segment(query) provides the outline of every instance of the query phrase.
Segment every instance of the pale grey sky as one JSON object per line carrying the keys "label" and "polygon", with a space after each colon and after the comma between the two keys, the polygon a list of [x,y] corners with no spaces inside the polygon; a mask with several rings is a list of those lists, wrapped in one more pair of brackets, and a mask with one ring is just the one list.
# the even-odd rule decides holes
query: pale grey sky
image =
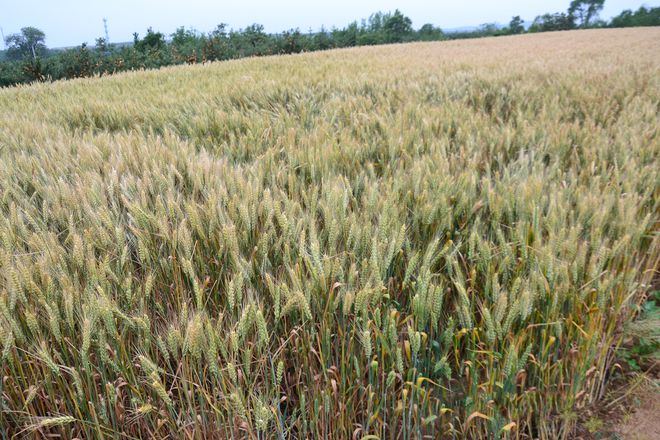
{"label": "pale grey sky", "polygon": [[[75,46],[83,42],[93,43],[96,38],[104,35],[102,18],[107,17],[110,42],[131,41],[133,31],[144,35],[148,26],[167,34],[171,33],[179,26],[191,27],[204,32],[214,29],[217,24],[223,22],[236,29],[255,23],[263,24],[267,32],[277,32],[297,27],[303,31],[319,29],[323,25],[327,28],[343,26],[356,19],[366,18],[375,11],[392,11],[397,8],[412,19],[415,28],[429,22],[444,28],[471,26],[489,22],[507,23],[514,14],[530,21],[536,16],[546,12],[566,11],[570,0],[547,0],[543,1],[517,0],[339,0],[282,0],[278,1],[256,0],[225,1],[219,0],[31,0],[0,0],[0,23],[5,35],[19,31],[23,26],[34,26],[43,30],[47,37],[46,42],[49,47]],[[607,0],[601,18],[609,18],[625,9],[637,9],[640,5],[657,6],[659,1]]]}

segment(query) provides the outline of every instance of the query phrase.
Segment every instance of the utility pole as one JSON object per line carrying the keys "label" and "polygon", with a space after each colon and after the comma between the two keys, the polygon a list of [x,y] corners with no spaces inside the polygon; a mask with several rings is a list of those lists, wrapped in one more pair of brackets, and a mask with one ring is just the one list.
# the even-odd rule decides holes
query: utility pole
{"label": "utility pole", "polygon": [[109,44],[109,37],[107,23],[107,18],[104,17],[103,19],[105,35],[106,45],[107,47]]}
{"label": "utility pole", "polygon": [[0,33],[2,36],[3,48],[7,49],[6,48],[5,37],[4,32],[2,27],[0,27]]}

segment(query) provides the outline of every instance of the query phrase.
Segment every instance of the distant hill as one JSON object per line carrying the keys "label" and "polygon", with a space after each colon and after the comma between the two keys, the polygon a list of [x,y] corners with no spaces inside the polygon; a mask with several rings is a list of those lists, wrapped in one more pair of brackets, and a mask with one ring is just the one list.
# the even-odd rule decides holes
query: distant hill
{"label": "distant hill", "polygon": [[473,32],[479,29],[479,26],[462,26],[464,27],[459,27],[443,29],[444,34],[445,33],[458,33]]}
{"label": "distant hill", "polygon": [[[81,47],[81,44],[80,44],[72,46],[68,46],[49,48],[49,50],[54,51],[61,51],[73,49],[77,49]],[[124,42],[110,43],[110,46],[117,48],[127,47],[131,47],[134,43],[132,41],[128,42]],[[93,46],[95,45],[92,43],[87,42],[88,47]]]}

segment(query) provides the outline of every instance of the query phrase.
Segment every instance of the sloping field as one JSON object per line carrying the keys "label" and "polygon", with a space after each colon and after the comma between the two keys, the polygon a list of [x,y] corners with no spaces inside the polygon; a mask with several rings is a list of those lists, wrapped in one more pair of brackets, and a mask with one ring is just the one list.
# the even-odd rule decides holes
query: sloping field
{"label": "sloping field", "polygon": [[307,438],[313,439],[569,437],[579,409],[602,396],[624,322],[631,318],[660,261],[660,159],[660,28],[566,32],[439,43],[398,45],[236,61],[0,90],[0,430],[4,438],[58,434],[65,438]]}

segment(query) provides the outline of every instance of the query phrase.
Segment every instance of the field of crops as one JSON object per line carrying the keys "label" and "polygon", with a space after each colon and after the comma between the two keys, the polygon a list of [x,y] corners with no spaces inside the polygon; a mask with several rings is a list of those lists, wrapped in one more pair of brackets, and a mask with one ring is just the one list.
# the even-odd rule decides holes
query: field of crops
{"label": "field of crops", "polygon": [[660,28],[566,32],[450,42],[373,47],[226,62],[0,90],[0,438],[61,434],[62,438],[238,438],[265,439],[553,438],[571,435],[579,409],[602,396],[624,323],[632,317],[660,262],[660,134]]}

